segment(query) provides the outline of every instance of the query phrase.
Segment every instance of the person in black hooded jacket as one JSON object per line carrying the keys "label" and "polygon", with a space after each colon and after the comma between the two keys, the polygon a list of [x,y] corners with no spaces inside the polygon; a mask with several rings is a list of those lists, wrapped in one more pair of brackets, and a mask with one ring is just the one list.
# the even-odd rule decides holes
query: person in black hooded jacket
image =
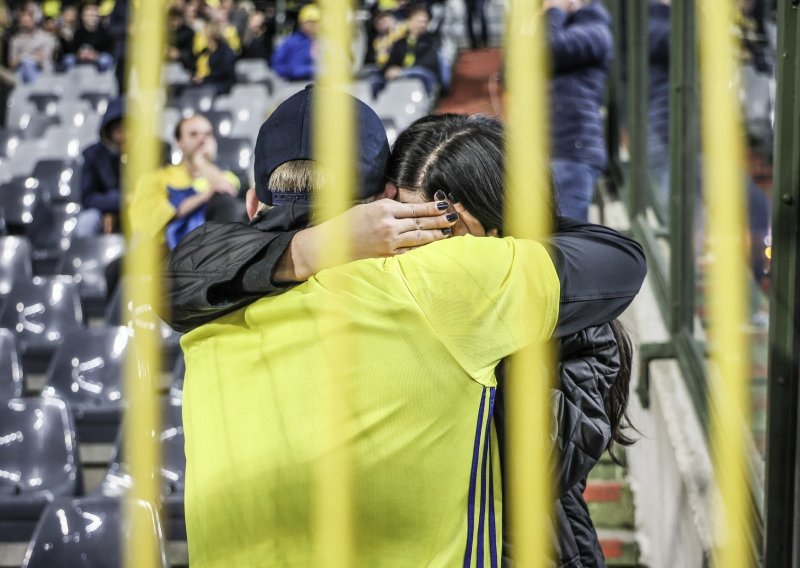
{"label": "person in black hooded jacket", "polygon": [[80,179],[82,211],[78,214],[75,237],[87,237],[118,231],[121,198],[120,181],[121,156],[125,149],[124,110],[124,98],[118,98],[109,103],[100,128],[100,141],[88,147],[83,153],[83,162]]}

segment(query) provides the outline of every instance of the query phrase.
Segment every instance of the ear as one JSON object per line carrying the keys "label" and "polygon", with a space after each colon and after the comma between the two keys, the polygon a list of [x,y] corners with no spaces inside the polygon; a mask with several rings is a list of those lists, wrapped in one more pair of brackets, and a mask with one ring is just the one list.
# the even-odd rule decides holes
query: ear
{"label": "ear", "polygon": [[490,229],[490,230],[486,232],[486,236],[493,237],[497,237],[499,234],[498,229],[494,228],[495,229]]}
{"label": "ear", "polygon": [[396,200],[399,192],[398,187],[392,182],[386,182],[384,190],[381,197]]}
{"label": "ear", "polygon": [[256,215],[260,204],[256,193],[255,188],[252,187],[247,190],[245,199],[246,205],[246,209],[248,217],[251,221]]}

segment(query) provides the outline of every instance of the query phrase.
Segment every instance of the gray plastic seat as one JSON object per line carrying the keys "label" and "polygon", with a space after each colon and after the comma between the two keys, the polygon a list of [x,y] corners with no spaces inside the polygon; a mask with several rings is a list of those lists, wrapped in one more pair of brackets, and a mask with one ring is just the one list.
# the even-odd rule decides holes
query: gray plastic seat
{"label": "gray plastic seat", "polygon": [[162,70],[165,84],[169,86],[177,86],[190,84],[191,76],[180,63],[171,62],[164,65]]}
{"label": "gray plastic seat", "polygon": [[80,182],[79,177],[80,171],[78,159],[46,159],[38,161],[32,170],[31,177],[37,180],[43,196],[51,202],[78,202],[80,198]]}
{"label": "gray plastic seat", "polygon": [[250,140],[246,138],[236,137],[238,138],[222,138],[217,140],[218,145],[217,162],[218,167],[224,170],[230,170],[245,181],[253,167],[253,146]]}
{"label": "gray plastic seat", "polygon": [[38,139],[44,137],[47,130],[52,126],[59,125],[61,122],[61,118],[55,114],[50,115],[42,113],[43,114],[36,114],[31,116],[26,126],[21,129],[22,138],[30,140],[33,139]]}
{"label": "gray plastic seat", "polygon": [[57,114],[59,103],[61,97],[56,93],[32,92],[28,97],[28,101],[34,105],[39,113],[42,113],[48,116],[54,116]]}
{"label": "gray plastic seat", "polygon": [[252,84],[258,83],[266,85],[271,93],[275,93],[275,85],[277,77],[269,67],[264,59],[258,58],[253,59],[241,59],[236,62],[235,67],[236,78],[239,83]]}
{"label": "gray plastic seat", "polygon": [[[169,396],[160,399],[161,413],[160,431],[155,436],[161,448],[161,458],[159,466],[160,486],[160,493],[168,521],[167,534],[171,540],[185,540],[186,534],[184,515],[184,496],[186,461],[185,457],[181,399]],[[129,466],[125,458],[124,439],[120,436],[108,470],[96,493],[108,497],[124,497],[133,486]]]}
{"label": "gray plastic seat", "polygon": [[106,269],[110,264],[123,256],[125,249],[125,241],[123,236],[118,234],[113,234],[87,238],[73,239],[69,249],[64,252],[56,268],[56,273],[73,276],[75,281],[79,284],[81,298],[87,317],[102,317],[111,294],[106,276]]}
{"label": "gray plastic seat", "polygon": [[[152,315],[152,307],[144,306],[137,308],[129,301],[127,307],[123,310],[123,287],[128,280],[123,279],[116,288],[107,307],[104,319],[106,324],[111,326],[124,325],[130,327],[134,325],[134,320],[148,322]],[[174,369],[177,360],[182,354],[180,343],[181,334],[173,330],[156,315],[155,318],[158,323],[162,347],[162,370],[167,371]]]}
{"label": "gray plastic seat", "polygon": [[20,131],[13,129],[0,129],[0,158],[5,158],[14,154],[14,151],[19,143],[21,136]]}
{"label": "gray plastic seat", "polygon": [[75,203],[46,203],[42,199],[34,214],[34,222],[26,226],[25,233],[31,241],[33,248],[33,255],[34,272],[38,274],[54,274],[58,262],[64,252],[70,248],[73,233],[77,223],[77,216],[80,211],[80,206]]}
{"label": "gray plastic seat", "polygon": [[26,285],[32,280],[31,243],[23,237],[13,236],[0,237],[0,298],[8,295],[16,285]]}
{"label": "gray plastic seat", "polygon": [[21,397],[23,393],[23,376],[22,369],[20,365],[15,336],[9,329],[0,329],[0,404],[9,399]]}
{"label": "gray plastic seat", "polygon": [[13,176],[20,177],[26,177],[30,175],[36,163],[45,156],[51,153],[50,141],[46,139],[31,140],[21,139],[14,148],[8,147],[9,155],[11,159],[7,160],[10,172]]}
{"label": "gray plastic seat", "polygon": [[15,287],[6,298],[0,316],[0,326],[14,331],[17,336],[18,344],[26,372],[44,372],[47,368],[50,358],[67,336],[81,328],[83,320],[77,285],[66,277],[53,277],[47,278],[35,277],[28,285]]}
{"label": "gray plastic seat", "polygon": [[216,88],[210,85],[197,86],[187,87],[175,101],[169,105],[178,108],[184,117],[190,116],[197,113],[204,113],[211,110],[217,93]]}
{"label": "gray plastic seat", "polygon": [[80,94],[80,100],[88,103],[95,112],[101,116],[105,114],[109,103],[112,98],[110,93],[103,91],[85,91]]}
{"label": "gray plastic seat", "polygon": [[65,402],[56,398],[14,398],[0,403],[0,463],[0,541],[17,541],[30,539],[38,519],[44,509],[54,498],[74,496],[82,492],[82,480],[75,431],[71,415]]}
{"label": "gray plastic seat", "polygon": [[231,137],[234,120],[232,112],[225,110],[212,110],[204,113],[204,115],[211,123],[213,127],[215,135],[218,139]]}
{"label": "gray plastic seat", "polygon": [[83,442],[112,443],[117,435],[122,407],[122,377],[125,357],[129,342],[129,330],[125,327],[79,329],[73,330],[66,336],[52,358],[47,373],[47,383],[42,392],[44,397],[57,397],[66,401],[70,406],[76,421],[80,438]]}
{"label": "gray plastic seat", "polygon": [[0,185],[0,207],[3,211],[4,217],[7,227],[10,231],[18,233],[22,232],[31,225],[34,219],[34,214],[41,202],[41,193],[38,188],[38,183],[35,179],[23,177],[16,177],[11,180]]}
{"label": "gray plastic seat", "polygon": [[80,499],[60,499],[55,501],[44,511],[29,545],[23,563],[23,568],[118,568],[123,566],[124,543],[130,539],[130,523],[123,511],[130,511],[142,521],[158,544],[155,548],[157,557],[149,561],[141,560],[143,566],[169,567],[166,557],[163,535],[157,513],[151,505],[143,501],[137,500],[127,504],[118,499],[89,497]]}

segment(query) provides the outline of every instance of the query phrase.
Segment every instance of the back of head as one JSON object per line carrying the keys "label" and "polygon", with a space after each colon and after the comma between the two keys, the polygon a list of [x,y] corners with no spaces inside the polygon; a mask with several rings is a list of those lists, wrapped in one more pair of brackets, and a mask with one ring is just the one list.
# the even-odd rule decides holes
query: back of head
{"label": "back of head", "polygon": [[504,186],[503,163],[504,139],[501,123],[488,117],[452,114],[428,115],[415,122],[396,139],[387,170],[387,178],[401,188],[422,192],[427,200],[432,200],[435,192],[440,189],[455,196],[471,214],[479,220],[486,230],[496,229],[501,231],[503,226],[503,210]]}
{"label": "back of head", "polygon": [[[261,126],[256,144],[254,160],[255,188],[260,202],[270,205],[279,203],[274,197],[271,185],[271,177],[276,168],[289,161],[304,160],[313,160],[313,97],[318,88],[309,86],[282,103]],[[346,97],[353,104],[356,123],[356,160],[358,185],[356,197],[361,198],[371,197],[383,191],[385,169],[390,151],[384,127],[380,119],[370,107],[348,94],[332,91],[326,95]],[[313,187],[308,187],[306,192],[311,193]],[[298,200],[297,195],[290,200]]]}

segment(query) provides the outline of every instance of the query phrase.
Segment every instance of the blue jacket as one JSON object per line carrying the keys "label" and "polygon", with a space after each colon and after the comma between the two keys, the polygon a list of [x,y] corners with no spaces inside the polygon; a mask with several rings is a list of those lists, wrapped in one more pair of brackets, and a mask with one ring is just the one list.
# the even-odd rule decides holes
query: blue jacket
{"label": "blue jacket", "polygon": [[114,151],[107,143],[107,129],[110,124],[123,118],[123,100],[119,98],[110,102],[100,127],[100,141],[85,149],[83,153],[83,163],[80,182],[81,192],[81,201],[83,209],[97,209],[104,213],[118,213],[120,209],[120,154]]}
{"label": "blue jacket", "polygon": [[297,31],[287,38],[277,49],[272,58],[272,67],[277,74],[287,80],[296,81],[313,79],[315,64],[311,51],[314,40],[301,32]]}
{"label": "blue jacket", "polygon": [[612,54],[611,16],[598,0],[570,14],[555,8],[547,11],[548,39],[553,74],[550,86],[551,130],[551,150],[553,158],[578,161],[605,169],[607,162],[607,155],[604,124],[599,110],[605,99],[607,73]]}
{"label": "blue jacket", "polygon": [[669,74],[670,6],[656,2],[651,2],[649,6],[648,21],[648,47],[649,57],[648,80],[648,151],[652,154],[663,154],[668,146],[669,134]]}

